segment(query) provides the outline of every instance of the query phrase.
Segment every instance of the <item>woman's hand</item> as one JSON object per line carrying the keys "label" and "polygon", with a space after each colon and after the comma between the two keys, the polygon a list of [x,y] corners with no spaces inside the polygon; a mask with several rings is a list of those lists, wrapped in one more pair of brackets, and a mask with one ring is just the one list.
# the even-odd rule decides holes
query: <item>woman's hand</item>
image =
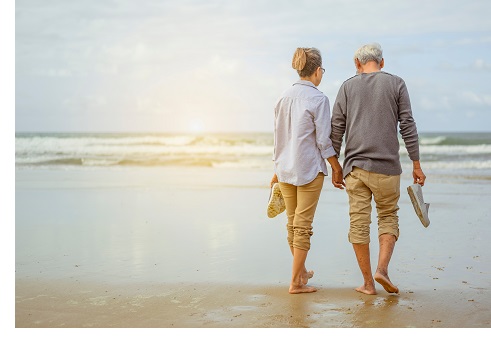
{"label": "woman's hand", "polygon": [[343,176],[343,171],[337,156],[332,156],[327,159],[327,160],[331,166],[332,172],[332,182],[333,186],[340,189],[344,189],[345,185],[344,179]]}
{"label": "woman's hand", "polygon": [[271,180],[270,184],[270,188],[273,187],[274,183],[277,183],[278,181],[277,175],[275,174],[274,174]]}
{"label": "woman's hand", "polygon": [[333,169],[332,170],[332,182],[333,186],[340,189],[344,189],[345,185],[346,186],[344,181],[342,169],[340,172],[339,170],[337,171]]}

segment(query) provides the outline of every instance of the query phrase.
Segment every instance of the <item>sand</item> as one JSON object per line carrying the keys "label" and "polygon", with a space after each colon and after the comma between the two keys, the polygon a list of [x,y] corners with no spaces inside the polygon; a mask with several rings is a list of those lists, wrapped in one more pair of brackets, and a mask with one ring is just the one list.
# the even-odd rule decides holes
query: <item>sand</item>
{"label": "sand", "polygon": [[465,327],[488,328],[490,323],[489,316],[490,298],[485,288],[455,291],[451,289],[420,291],[405,290],[398,295],[390,295],[381,291],[379,295],[369,296],[360,294],[349,287],[330,287],[320,284],[319,291],[311,295],[289,295],[282,285],[251,285],[204,283],[189,283],[167,284],[145,283],[129,285],[105,285],[76,281],[21,281],[16,284],[16,327],[87,328],[115,327],[152,328],[298,328],[310,327],[333,328],[391,328],[414,327],[422,328],[437,327],[442,328]]}
{"label": "sand", "polygon": [[[124,168],[85,170],[16,170],[15,319],[16,330],[27,328],[142,328],[361,328],[489,328],[491,323],[490,222],[491,181],[483,179],[455,179],[448,177],[429,178],[424,190],[425,200],[431,203],[429,228],[424,228],[415,215],[404,187],[410,184],[410,179],[403,176],[400,209],[401,233],[389,270],[392,281],[399,286],[400,295],[388,294],[377,284],[378,295],[367,296],[353,290],[363,282],[351,246],[347,241],[348,213],[346,193],[333,188],[327,177],[314,223],[314,235],[306,267],[316,272],[310,283],[320,289],[314,294],[288,295],[291,259],[286,242],[285,215],[267,219],[266,212],[270,171],[193,168]],[[372,223],[372,268],[377,263],[376,224]]]}

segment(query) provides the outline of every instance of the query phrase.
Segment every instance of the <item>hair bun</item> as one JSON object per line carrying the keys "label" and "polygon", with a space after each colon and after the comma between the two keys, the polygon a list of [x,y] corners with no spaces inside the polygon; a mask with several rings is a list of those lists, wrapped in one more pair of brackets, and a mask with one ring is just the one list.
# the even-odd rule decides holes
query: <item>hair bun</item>
{"label": "hair bun", "polygon": [[294,54],[292,62],[292,66],[295,70],[299,71],[303,70],[306,64],[307,60],[307,56],[305,50],[302,48],[297,48]]}

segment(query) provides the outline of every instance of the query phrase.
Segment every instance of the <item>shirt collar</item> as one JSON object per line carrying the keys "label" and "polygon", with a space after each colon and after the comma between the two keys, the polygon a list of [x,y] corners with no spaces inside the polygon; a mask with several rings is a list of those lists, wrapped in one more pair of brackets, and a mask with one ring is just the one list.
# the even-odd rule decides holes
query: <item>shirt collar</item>
{"label": "shirt collar", "polygon": [[316,89],[318,88],[310,81],[302,80],[301,79],[297,81],[292,85],[294,85],[298,84],[312,87]]}

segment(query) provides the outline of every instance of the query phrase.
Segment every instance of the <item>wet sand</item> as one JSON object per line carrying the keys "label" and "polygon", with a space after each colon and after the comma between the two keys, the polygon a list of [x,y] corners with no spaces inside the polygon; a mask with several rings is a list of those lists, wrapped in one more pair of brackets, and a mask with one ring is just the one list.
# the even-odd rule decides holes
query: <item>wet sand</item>
{"label": "wet sand", "polygon": [[[400,290],[400,295],[388,294],[377,284],[378,295],[368,297],[353,290],[363,282],[351,246],[347,241],[348,213],[346,193],[333,189],[327,177],[314,223],[314,234],[306,267],[316,272],[310,283],[320,289],[314,294],[288,295],[291,261],[286,241],[284,214],[271,220],[265,216],[270,172],[220,169],[127,168],[116,170],[16,170],[15,327],[20,328],[87,328],[124,327],[205,328],[294,328],[299,327],[340,328],[432,328],[489,328],[491,323],[490,220],[491,181],[478,179],[430,178],[424,192],[426,201],[431,203],[430,216],[431,224],[426,230],[416,217],[404,188],[411,180],[403,176],[400,209],[401,234],[389,270],[390,277]],[[372,267],[375,267],[378,248],[375,237],[371,239]],[[377,230],[372,223],[372,238]]]}
{"label": "wet sand", "polygon": [[328,287],[321,284],[316,294],[291,295],[287,293],[284,286],[272,285],[249,285],[210,283],[189,283],[165,284],[146,283],[127,285],[103,285],[85,282],[20,280],[16,285],[16,327],[85,328],[144,328],[303,328],[308,327],[331,328],[403,328],[407,327],[428,328],[453,328],[457,327],[478,328],[489,328],[491,300],[485,288],[455,291],[451,290],[402,291],[399,295],[387,294],[381,290],[379,294],[369,296],[358,293],[349,287]]}

